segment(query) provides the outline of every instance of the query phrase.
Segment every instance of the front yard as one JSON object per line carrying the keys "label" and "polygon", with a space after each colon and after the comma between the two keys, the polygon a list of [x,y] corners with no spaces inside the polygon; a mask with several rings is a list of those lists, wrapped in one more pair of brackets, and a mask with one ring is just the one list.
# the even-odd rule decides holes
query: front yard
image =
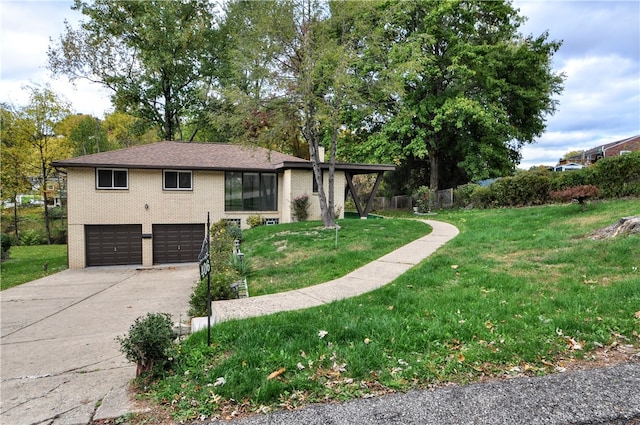
{"label": "front yard", "polygon": [[[434,218],[455,224],[462,231],[458,237],[392,283],[372,293],[307,310],[219,324],[213,329],[211,346],[206,346],[206,331],[194,335],[177,347],[170,367],[157,382],[147,382],[146,395],[184,420],[199,417],[230,417],[237,414],[296,407],[310,402],[337,401],[394,391],[520,375],[540,375],[564,370],[579,362],[590,362],[615,353],[636,353],[640,344],[640,235],[600,240],[590,239],[591,232],[640,211],[640,199],[592,203],[584,214],[577,205],[561,205],[527,208],[443,212]],[[274,227],[273,232],[282,232],[286,227]]]}

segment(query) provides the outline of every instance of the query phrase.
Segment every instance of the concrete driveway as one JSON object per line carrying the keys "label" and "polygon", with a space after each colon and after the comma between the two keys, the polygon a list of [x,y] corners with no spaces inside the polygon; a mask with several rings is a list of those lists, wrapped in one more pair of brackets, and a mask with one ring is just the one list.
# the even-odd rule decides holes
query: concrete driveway
{"label": "concrete driveway", "polygon": [[86,424],[91,420],[118,416],[135,409],[127,393],[129,381],[135,377],[135,366],[128,362],[120,352],[116,337],[125,334],[135,319],[149,312],[166,312],[172,315],[174,322],[187,321],[188,300],[198,276],[197,263],[146,269],[138,269],[131,267],[105,267],[66,271],[0,292],[1,305],[0,390],[0,423],[13,425],[32,424]]}

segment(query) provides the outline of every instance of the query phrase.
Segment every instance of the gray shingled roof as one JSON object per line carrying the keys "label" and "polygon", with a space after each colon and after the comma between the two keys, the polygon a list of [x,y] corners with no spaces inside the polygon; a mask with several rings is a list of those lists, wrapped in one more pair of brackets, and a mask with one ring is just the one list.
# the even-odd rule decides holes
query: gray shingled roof
{"label": "gray shingled roof", "polygon": [[218,170],[276,170],[283,167],[284,162],[307,168],[311,163],[307,160],[258,147],[247,147],[238,145],[211,143],[198,143],[166,141],[106,152],[82,156],[54,162],[53,165],[57,167],[102,167],[145,168],[156,169],[160,168]]}

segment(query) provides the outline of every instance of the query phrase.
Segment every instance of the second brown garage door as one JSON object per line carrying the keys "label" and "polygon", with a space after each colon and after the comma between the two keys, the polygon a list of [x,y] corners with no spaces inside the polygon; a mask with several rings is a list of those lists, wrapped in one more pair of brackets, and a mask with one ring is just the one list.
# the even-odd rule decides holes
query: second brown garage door
{"label": "second brown garage door", "polygon": [[205,224],[154,224],[152,228],[153,234],[153,263],[158,264],[196,262],[205,236]]}

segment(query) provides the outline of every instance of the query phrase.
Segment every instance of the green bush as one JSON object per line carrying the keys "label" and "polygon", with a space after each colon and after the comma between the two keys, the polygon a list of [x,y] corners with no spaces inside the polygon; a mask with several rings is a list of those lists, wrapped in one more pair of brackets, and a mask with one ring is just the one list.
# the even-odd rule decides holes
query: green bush
{"label": "green bush", "polygon": [[173,325],[170,314],[165,313],[149,313],[145,316],[138,317],[130,328],[127,336],[123,337],[118,336],[116,339],[120,344],[120,351],[125,355],[128,360],[137,364],[136,376],[146,373],[153,372],[164,366],[168,360],[168,353],[174,344],[176,336],[173,330]]}
{"label": "green bush", "polygon": [[53,219],[60,219],[64,217],[65,217],[65,213],[64,209],[60,206],[56,206],[49,209],[49,217]]}
{"label": "green bush", "polygon": [[[211,296],[211,301],[232,299],[235,294],[232,290],[230,284],[240,279],[239,273],[228,266],[222,268],[212,269],[210,278]],[[207,278],[199,281],[191,295],[189,303],[190,305],[189,315],[193,317],[200,317],[207,316],[208,312],[207,293]]]}
{"label": "green bush", "polygon": [[247,224],[252,228],[263,225],[264,221],[264,219],[261,215],[257,214],[258,215],[252,215],[247,218]]}
{"label": "green bush", "polygon": [[458,187],[454,189],[453,202],[453,208],[463,208],[468,207],[472,205],[472,197],[475,190],[480,187],[479,185],[470,183]]}
{"label": "green bush", "polygon": [[558,192],[581,186],[597,186],[600,190],[599,195],[593,195],[593,198],[616,198],[630,196],[640,196],[640,152],[634,152],[630,154],[602,159],[592,166],[577,170],[561,172],[552,172],[542,168],[519,172],[513,176],[503,177],[486,187],[481,187],[477,185],[466,185],[458,187],[454,193],[454,206],[459,207],[465,207],[471,205],[475,208],[510,207],[516,207],[545,204],[551,202],[551,192]]}
{"label": "green bush", "polygon": [[220,255],[220,261],[226,261],[227,255],[234,250],[234,240],[236,240],[238,235],[236,229],[239,227],[224,220],[221,220],[212,225],[211,230],[211,242],[210,247],[212,259]]}
{"label": "green bush", "polygon": [[433,206],[434,192],[427,186],[420,186],[416,191],[413,196],[416,200],[416,205],[419,213],[425,213],[430,212]]}
{"label": "green bush", "polygon": [[46,238],[41,233],[36,230],[27,230],[20,233],[20,245],[27,246],[41,245],[46,243]]}
{"label": "green bush", "polygon": [[243,236],[241,227],[235,223],[231,223],[227,222],[227,233],[235,240],[243,241],[242,240]]}
{"label": "green bush", "polygon": [[476,208],[482,209],[491,208],[497,206],[495,202],[495,198],[492,190],[490,186],[485,187],[477,186],[474,190],[471,195],[471,204]]}
{"label": "green bush", "polygon": [[612,198],[630,196],[640,196],[640,152],[632,152],[632,153],[615,157],[604,158],[600,160],[592,166],[595,177],[594,182],[589,183],[597,186],[601,189],[603,198]]}
{"label": "green bush", "polygon": [[250,259],[243,255],[242,261],[236,254],[230,254],[228,262],[229,267],[237,272],[239,276],[245,278],[251,275],[252,271],[252,263]]}
{"label": "green bush", "polygon": [[66,244],[67,242],[67,233],[66,229],[60,229],[56,230],[52,230],[51,241],[52,244]]}
{"label": "green bush", "polygon": [[0,260],[4,260],[9,258],[9,251],[13,243],[12,239],[9,235],[5,233],[1,233],[0,236],[1,249],[0,256]]}
{"label": "green bush", "polygon": [[308,194],[305,193],[293,199],[292,206],[296,219],[301,222],[306,221],[309,216],[310,203]]}

